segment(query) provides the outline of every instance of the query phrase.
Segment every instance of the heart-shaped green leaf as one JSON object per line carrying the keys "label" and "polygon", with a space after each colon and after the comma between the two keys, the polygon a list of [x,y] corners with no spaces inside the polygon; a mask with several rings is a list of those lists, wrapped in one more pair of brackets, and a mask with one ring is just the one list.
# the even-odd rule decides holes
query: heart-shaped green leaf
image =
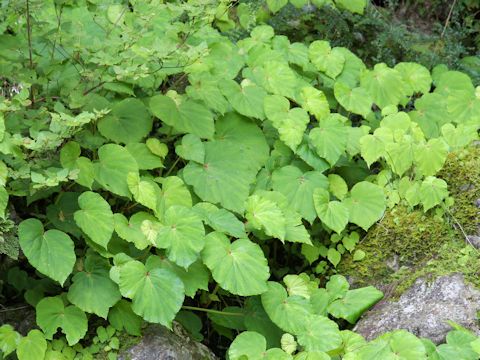
{"label": "heart-shaped green leaf", "polygon": [[21,338],[18,343],[17,350],[16,354],[17,354],[19,360],[32,360],[43,359],[47,350],[47,343],[44,336],[41,331],[34,329],[30,330],[26,337]]}
{"label": "heart-shaped green leaf", "polygon": [[95,255],[88,255],[84,262],[84,266],[83,270],[75,274],[72,279],[72,284],[69,289],[68,294],[68,300],[82,310],[86,312],[95,314],[106,319],[110,308],[120,300],[121,296],[117,285],[110,279],[109,274],[110,265],[102,258]]}
{"label": "heart-shaped green leaf", "polygon": [[230,360],[241,360],[245,359],[252,360],[290,360],[291,356],[280,349],[276,348],[266,350],[267,345],[266,340],[260,333],[252,331],[246,331],[238,335],[232,343],[228,351],[228,356]]}
{"label": "heart-shaped green leaf", "polygon": [[348,290],[346,294],[341,298],[334,301],[328,306],[328,312],[335,317],[344,319],[353,324],[358,320],[363,313],[383,298],[383,293],[371,286],[350,290]]}
{"label": "heart-shaped green leaf", "polygon": [[99,148],[98,152],[99,162],[95,164],[95,180],[103,187],[107,190],[117,195],[129,198],[131,197],[127,182],[127,177],[130,172],[138,172],[139,168],[135,159],[124,147],[113,144],[107,144]]}
{"label": "heart-shaped green leaf", "polygon": [[61,231],[54,229],[45,232],[42,223],[38,220],[33,218],[22,221],[19,225],[18,232],[20,247],[29,261],[37,270],[63,285],[68,276],[72,271],[76,258],[74,250],[74,243],[68,235]]}
{"label": "heart-shaped green leaf", "polygon": [[337,233],[341,233],[347,224],[349,219],[349,212],[347,206],[341,202],[337,201],[330,201],[330,196],[329,192],[322,188],[318,188],[314,190],[313,197],[314,202],[316,211],[318,215],[322,222]]}
{"label": "heart-shaped green leaf", "polygon": [[140,262],[134,260],[126,263],[121,266],[119,270],[119,285],[122,295],[133,300],[132,307],[134,312],[150,322],[159,323],[170,328],[173,320],[175,316],[180,309],[184,299],[184,287],[182,282],[175,274],[170,271],[165,269],[153,268],[150,269]]}
{"label": "heart-shaped green leaf", "polygon": [[274,171],[272,177],[273,189],[283,194],[288,200],[291,207],[311,223],[316,217],[316,213],[313,200],[313,193],[316,188],[328,189],[328,179],[322,173],[315,171],[311,171],[304,173],[297,167],[289,165]]}
{"label": "heart-shaped green leaf", "polygon": [[169,259],[178,265],[187,269],[189,265],[196,261],[205,244],[205,233],[203,225],[200,219],[192,209],[176,205],[171,207],[166,211],[162,225],[159,229],[155,244],[157,247],[167,249],[167,254]]}
{"label": "heart-shaped green leaf", "polygon": [[309,300],[301,296],[288,296],[287,292],[281,284],[274,282],[268,282],[268,291],[267,291],[261,295],[262,304],[266,312],[272,321],[284,331],[294,334],[298,334],[302,332],[306,322],[313,312]]}
{"label": "heart-shaped green leaf", "polygon": [[205,243],[205,247],[202,253],[202,257],[205,264],[211,271],[213,277],[219,284],[223,288],[234,294],[244,296],[248,296],[260,294],[267,290],[266,282],[270,275],[266,259],[260,247],[256,244],[247,239],[239,239],[232,243],[228,239],[223,233],[217,232],[212,232],[206,236]]}
{"label": "heart-shaped green leaf", "polygon": [[36,320],[38,325],[44,332],[46,338],[51,340],[59,327],[66,336],[69,345],[74,345],[85,336],[88,325],[87,318],[84,312],[74,305],[65,306],[61,297],[57,296],[58,297],[47,297],[40,300],[36,307]]}
{"label": "heart-shaped green leaf", "polygon": [[114,218],[109,204],[104,200],[102,196],[97,193],[88,191],[79,196],[78,201],[80,209],[74,213],[74,218],[76,223],[82,230],[86,234],[96,243],[106,249],[114,230]]}
{"label": "heart-shaped green leaf", "polygon": [[304,347],[308,351],[320,351],[327,352],[335,350],[341,347],[342,343],[342,338],[337,324],[326,317],[318,315],[310,315],[306,320],[300,333],[298,333],[298,343]]}
{"label": "heart-shaped green leaf", "polygon": [[151,116],[142,101],[134,98],[126,98],[113,106],[109,114],[98,122],[98,128],[101,134],[107,138],[119,143],[134,143],[140,141],[150,133],[153,124]]}
{"label": "heart-shaped green leaf", "polygon": [[343,201],[349,210],[349,221],[360,226],[366,231],[377,221],[383,216],[386,206],[386,199],[382,188],[370,182],[363,181],[358,183],[351,189],[350,196]]}

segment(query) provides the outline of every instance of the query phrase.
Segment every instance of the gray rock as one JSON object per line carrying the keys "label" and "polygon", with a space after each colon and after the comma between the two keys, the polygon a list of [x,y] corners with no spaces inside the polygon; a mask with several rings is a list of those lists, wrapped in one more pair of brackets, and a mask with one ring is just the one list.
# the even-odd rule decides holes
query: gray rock
{"label": "gray rock", "polygon": [[173,332],[164,327],[157,325],[149,325],[143,332],[143,337],[138,343],[127,349],[120,352],[119,356],[119,360],[213,360],[217,359],[213,353],[204,345],[192,340],[183,328],[178,324],[174,323]]}
{"label": "gray rock", "polygon": [[471,236],[467,236],[468,240],[468,241],[471,245],[477,249],[480,249],[480,236],[470,235]]}
{"label": "gray rock", "polygon": [[463,274],[452,274],[447,276],[443,276],[430,283],[425,278],[418,279],[412,287],[402,294],[398,302],[388,301],[382,301],[360,319],[354,329],[370,341],[385,332],[400,329],[405,329],[420,337],[426,337],[438,344],[445,341],[445,336],[451,329],[447,322],[449,319],[479,334],[480,330],[477,320],[477,312],[480,308],[480,292],[472,286],[464,283]]}

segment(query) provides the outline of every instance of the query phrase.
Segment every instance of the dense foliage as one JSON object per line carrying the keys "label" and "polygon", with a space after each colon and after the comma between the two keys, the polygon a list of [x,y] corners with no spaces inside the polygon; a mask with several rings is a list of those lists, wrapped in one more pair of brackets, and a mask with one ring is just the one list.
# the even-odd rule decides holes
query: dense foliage
{"label": "dense foliage", "polygon": [[[38,328],[21,337],[10,325],[0,326],[0,349],[4,357],[15,352],[20,360],[90,358],[101,351],[118,350],[117,330],[139,336],[143,320],[171,327],[175,318],[201,340],[201,318],[220,336],[234,340],[228,351],[229,359],[451,359],[451,353],[475,360],[480,355],[480,340],[457,325],[440,347],[404,331],[391,332],[369,343],[346,328],[384,295],[372,286],[350,290],[347,280],[335,270],[346,252],[361,262],[366,253],[354,249],[365,231],[381,219],[386,209],[401,205],[442,216],[452,204],[447,182],[435,176],[442,168],[449,153],[476,141],[480,124],[480,91],[466,74],[439,65],[431,71],[418,63],[404,62],[391,67],[381,62],[370,69],[351,51],[320,39],[309,43],[291,42],[267,25],[254,26],[248,36],[236,42],[219,32],[231,21],[230,2],[94,1],[33,1],[1,3],[0,68],[4,83],[0,105],[0,202],[3,236],[0,240],[2,301],[12,306],[23,299],[35,309]],[[366,1],[334,1],[339,9],[362,13]],[[276,13],[287,1],[267,1],[267,8]],[[331,6],[325,1],[313,1],[314,6]]]}

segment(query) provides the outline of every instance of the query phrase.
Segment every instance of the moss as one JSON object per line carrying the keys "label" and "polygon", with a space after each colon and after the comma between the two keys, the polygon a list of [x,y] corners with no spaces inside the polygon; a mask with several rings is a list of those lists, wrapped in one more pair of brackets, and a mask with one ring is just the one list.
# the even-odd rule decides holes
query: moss
{"label": "moss", "polygon": [[452,153],[450,153],[445,164],[438,177],[442,178],[448,183],[451,196],[456,200],[450,211],[463,228],[467,234],[474,234],[478,232],[480,223],[479,212],[476,202],[480,197],[480,145],[478,144],[467,149]]}
{"label": "moss", "polygon": [[348,275],[360,286],[373,284],[391,292],[387,295],[396,297],[411,286],[418,277],[435,277],[455,272],[462,272],[468,282],[480,287],[480,252],[467,244],[458,224],[460,224],[467,234],[474,234],[478,232],[479,224],[479,211],[475,201],[480,198],[480,146],[474,146],[469,149],[450,154],[443,169],[438,176],[447,181],[451,195],[455,201],[448,214],[441,216],[432,211],[425,214],[421,209],[411,211],[402,205],[387,211],[383,219],[371,229],[357,247],[366,253],[365,259],[357,263],[349,256],[345,256],[338,268],[341,273]]}
{"label": "moss", "polygon": [[359,262],[353,261],[352,257],[346,257],[340,267],[340,272],[354,277],[357,282],[362,285],[374,283],[379,285],[391,283],[395,278],[395,274],[405,268],[414,269],[436,256],[438,250],[445,241],[451,241],[453,237],[451,226],[443,219],[424,213],[420,210],[410,211],[405,206],[398,206],[392,210],[387,211],[383,219],[369,231],[357,248],[364,251],[366,255],[365,259]]}

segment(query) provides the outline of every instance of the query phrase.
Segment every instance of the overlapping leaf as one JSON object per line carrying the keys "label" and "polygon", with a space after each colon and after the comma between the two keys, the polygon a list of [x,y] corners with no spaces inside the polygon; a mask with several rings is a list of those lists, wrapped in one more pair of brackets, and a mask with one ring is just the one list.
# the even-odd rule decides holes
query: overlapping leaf
{"label": "overlapping leaf", "polygon": [[68,276],[72,271],[76,258],[74,250],[74,243],[68,235],[61,231],[55,229],[44,231],[42,223],[38,220],[33,218],[22,221],[18,228],[19,243],[23,252],[29,261],[37,270],[63,285]]}
{"label": "overlapping leaf", "polygon": [[206,236],[205,243],[205,247],[202,253],[202,258],[207,267],[211,270],[213,278],[218,282],[220,286],[234,294],[244,296],[248,296],[260,294],[267,290],[267,280],[270,275],[266,259],[260,247],[256,244],[247,239],[240,239],[231,243],[223,233],[217,232],[212,232]]}

